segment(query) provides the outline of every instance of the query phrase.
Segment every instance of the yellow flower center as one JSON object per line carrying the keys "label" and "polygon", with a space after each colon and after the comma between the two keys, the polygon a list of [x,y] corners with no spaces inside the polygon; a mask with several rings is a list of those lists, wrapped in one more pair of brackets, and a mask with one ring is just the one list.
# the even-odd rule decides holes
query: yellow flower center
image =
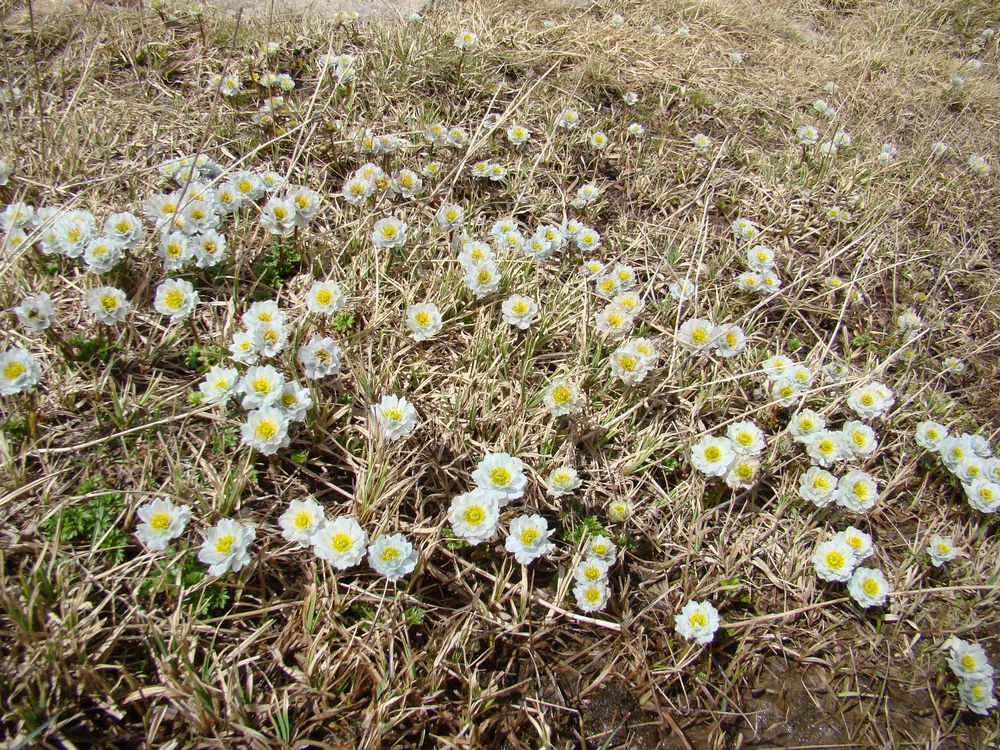
{"label": "yellow flower center", "polygon": [[707,625],[708,621],[707,616],[703,612],[697,611],[689,614],[689,624],[693,627],[703,627]]}
{"label": "yellow flower center", "polygon": [[116,224],[116,228],[119,233],[126,233],[130,231],[131,225],[125,220],[121,220]]}
{"label": "yellow flower center", "polygon": [[927,437],[932,440],[936,442],[939,438],[939,433],[936,428],[929,428],[926,432]]}
{"label": "yellow flower center", "polygon": [[164,512],[157,512],[151,516],[149,524],[155,531],[164,531],[168,529],[171,521],[170,516]]}
{"label": "yellow flower center", "polygon": [[815,426],[815,423],[813,419],[807,417],[801,419],[799,423],[801,430],[808,432],[813,430]]}
{"label": "yellow flower center", "polygon": [[252,183],[248,180],[241,180],[237,186],[238,190],[242,193],[248,193],[252,191],[253,187]]}
{"label": "yellow flower center", "polygon": [[596,566],[587,566],[584,571],[584,577],[592,581],[601,579],[601,573],[600,569]]}
{"label": "yellow flower center", "polygon": [[961,658],[960,662],[965,669],[973,670],[976,666],[976,662],[974,657],[970,654],[966,654]]}
{"label": "yellow flower center", "polygon": [[813,478],[813,488],[819,490],[823,490],[825,491],[829,489],[829,482],[825,475],[820,475]]}
{"label": "yellow flower center", "polygon": [[303,194],[295,195],[294,201],[297,207],[303,210],[309,207],[311,204],[309,197]]}
{"label": "yellow flower center", "polygon": [[532,544],[540,535],[539,531],[533,527],[526,527],[520,534],[520,540],[522,544],[526,546]]}
{"label": "yellow flower center", "polygon": [[860,402],[865,406],[871,406],[874,404],[875,400],[874,396],[869,393],[864,393],[860,398]]}
{"label": "yellow flower center", "polygon": [[767,261],[769,257],[768,253],[761,251],[756,255],[758,261],[763,262]]}
{"label": "yellow flower center", "polygon": [[817,445],[817,446],[820,453],[825,455],[834,452],[836,446],[835,445],[834,441],[828,438],[821,439]]}
{"label": "yellow flower center", "polygon": [[7,364],[4,370],[4,377],[9,380],[13,380],[25,372],[26,368],[19,362],[14,361]]}
{"label": "yellow flower center", "polygon": [[430,321],[430,314],[424,311],[420,311],[415,314],[414,318],[417,323],[421,326],[427,326]]}
{"label": "yellow flower center", "polygon": [[228,388],[228,381],[222,378],[220,378],[215,381],[214,385],[216,389],[222,391]]}
{"label": "yellow flower center", "polygon": [[737,441],[740,445],[745,447],[749,446],[753,443],[754,439],[753,434],[748,431],[741,431],[737,436]]}
{"label": "yellow flower center", "polygon": [[779,395],[783,398],[788,398],[794,395],[794,390],[792,386],[785,384],[779,390]]}
{"label": "yellow flower center", "polygon": [[281,401],[282,405],[286,408],[290,408],[296,405],[297,401],[295,395],[291,393],[287,393],[281,396]]}
{"label": "yellow flower center", "polygon": [[380,557],[383,562],[388,562],[400,557],[401,554],[398,548],[394,547],[386,547],[381,553]]}
{"label": "yellow flower center", "polygon": [[301,511],[295,515],[293,522],[296,527],[300,529],[308,528],[313,523],[312,515],[306,511]]}
{"label": "yellow flower center", "polygon": [[826,565],[833,570],[839,570],[845,565],[846,561],[844,556],[839,550],[831,550],[826,553],[825,558]]}
{"label": "yellow flower center", "polygon": [[273,217],[279,221],[284,221],[287,216],[287,210],[282,206],[275,206],[273,210]]}
{"label": "yellow flower center", "polygon": [[210,255],[215,253],[217,248],[216,243],[211,240],[205,240],[202,244],[203,250]]}
{"label": "yellow flower center", "polygon": [[748,463],[742,463],[738,465],[736,472],[740,478],[746,480],[752,478],[754,474],[754,469],[752,464]]}
{"label": "yellow flower center", "polygon": [[937,545],[937,549],[940,554],[947,554],[950,550],[949,544],[942,542]]}
{"label": "yellow flower center", "polygon": [[388,239],[392,239],[397,235],[397,230],[395,226],[391,224],[386,224],[388,225],[383,226],[381,231],[384,238]]}
{"label": "yellow flower center", "polygon": [[352,540],[350,536],[342,531],[338,533],[334,534],[331,540],[331,547],[338,552],[343,553],[349,550],[352,545]]}
{"label": "yellow flower center", "polygon": [[858,482],[853,485],[852,491],[859,500],[864,500],[868,497],[869,493],[869,489],[867,485],[863,482]]}
{"label": "yellow flower center", "polygon": [[862,547],[862,539],[856,535],[852,535],[845,538],[845,540],[852,548],[859,549]]}
{"label": "yellow flower center", "polygon": [[589,603],[595,603],[599,601],[601,597],[601,593],[599,588],[595,587],[589,587],[584,593],[584,599]]}
{"label": "yellow flower center", "polygon": [[252,382],[252,388],[255,393],[262,395],[266,395],[270,393],[271,389],[271,384],[269,380],[263,377],[259,377]]}
{"label": "yellow flower center", "polygon": [[978,700],[984,696],[984,692],[981,686],[975,684],[970,691],[973,697]]}
{"label": "yellow flower center", "polygon": [[611,327],[617,327],[621,325],[623,321],[622,317],[618,312],[612,312],[607,315],[606,319]]}
{"label": "yellow flower center", "polygon": [[872,596],[878,593],[880,589],[880,585],[878,581],[872,578],[867,578],[862,585],[862,587],[866,594]]}
{"label": "yellow flower center", "polygon": [[607,546],[602,543],[595,543],[591,548],[594,553],[598,555],[602,555],[606,554],[607,550]]}
{"label": "yellow flower center", "polygon": [[489,471],[489,477],[492,483],[498,486],[506,486],[510,481],[512,477],[511,472],[506,467],[498,466]]}
{"label": "yellow flower center", "polygon": [[256,428],[256,433],[257,437],[263,440],[268,440],[274,437],[278,432],[276,424],[272,421],[268,420],[264,420],[259,423]]}
{"label": "yellow flower center", "polygon": [[469,524],[474,526],[482,523],[485,519],[486,514],[483,508],[479,506],[469,506],[464,512],[463,516],[465,521]]}
{"label": "yellow flower center", "polygon": [[697,327],[692,330],[691,335],[692,341],[700,345],[706,343],[708,340],[708,334],[707,330],[701,327]]}
{"label": "yellow flower center", "polygon": [[555,402],[559,404],[564,404],[571,400],[572,395],[570,389],[563,385],[557,385],[552,392],[552,397]]}
{"label": "yellow flower center", "polygon": [[484,268],[479,271],[476,278],[479,284],[488,284],[492,278],[492,274],[489,270]]}
{"label": "yellow flower center", "polygon": [[399,408],[395,407],[387,407],[382,412],[383,416],[388,419],[397,422],[402,420],[403,416],[402,412]]}
{"label": "yellow flower center", "polygon": [[634,371],[638,363],[635,357],[628,354],[624,354],[619,357],[619,364],[622,369],[629,372]]}
{"label": "yellow flower center", "polygon": [[324,349],[317,349],[314,353],[315,358],[320,362],[324,364],[330,362],[330,355],[328,351]]}
{"label": "yellow flower center", "polygon": [[553,474],[553,481],[562,484],[567,482],[570,480],[570,476],[568,472],[564,471],[560,471]]}
{"label": "yellow flower center", "polygon": [[178,310],[183,306],[185,299],[184,293],[179,289],[172,289],[164,296],[164,301],[169,310]]}
{"label": "yellow flower center", "polygon": [[215,552],[224,554],[229,553],[235,541],[235,536],[227,534],[218,538],[215,544]]}
{"label": "yellow flower center", "polygon": [[528,309],[528,305],[524,301],[518,300],[512,306],[512,311],[517,315],[523,315],[527,313]]}
{"label": "yellow flower center", "polygon": [[704,451],[704,457],[708,460],[712,462],[718,461],[722,457],[722,452],[719,447],[713,445],[709,445]]}
{"label": "yellow flower center", "polygon": [[994,498],[994,494],[991,488],[987,486],[980,488],[978,495],[986,502],[991,502]]}

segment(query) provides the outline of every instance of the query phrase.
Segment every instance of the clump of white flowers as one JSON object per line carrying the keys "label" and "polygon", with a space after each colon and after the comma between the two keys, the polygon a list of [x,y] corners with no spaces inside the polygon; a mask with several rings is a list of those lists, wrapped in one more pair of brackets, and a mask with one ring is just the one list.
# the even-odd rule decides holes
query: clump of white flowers
{"label": "clump of white flowers", "polygon": [[993,681],[994,669],[990,664],[986,652],[980,644],[969,642],[953,636],[944,645],[949,649],[948,666],[959,680],[958,691],[960,701],[963,708],[981,715],[986,715],[998,704],[994,695],[994,685]]}
{"label": "clump of white flowers", "polygon": [[916,443],[925,449],[938,454],[942,464],[961,484],[967,501],[971,507],[982,513],[991,514],[1000,509],[1000,460],[994,456],[992,446],[982,435],[966,433],[951,435],[944,426],[932,421],[925,421],[918,424],[916,430]]}
{"label": "clump of white flowers", "polygon": [[551,381],[543,393],[543,403],[554,416],[563,416],[581,411],[584,405],[584,398],[576,382],[567,376],[558,376]]}
{"label": "clump of white flowers", "polygon": [[371,415],[380,435],[389,442],[394,442],[410,435],[416,427],[418,416],[416,409],[407,399],[392,395],[385,395],[378,404],[371,407]]}

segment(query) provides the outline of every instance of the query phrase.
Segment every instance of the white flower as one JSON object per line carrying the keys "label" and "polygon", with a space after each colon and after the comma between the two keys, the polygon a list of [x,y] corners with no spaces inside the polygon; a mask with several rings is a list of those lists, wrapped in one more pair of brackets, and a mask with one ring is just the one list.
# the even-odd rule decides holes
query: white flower
{"label": "white flower", "polygon": [[758,292],[762,291],[762,279],[759,273],[752,271],[747,271],[740,274],[737,278],[737,282],[741,290],[748,292]]}
{"label": "white flower", "polygon": [[943,440],[948,437],[948,431],[944,426],[932,421],[923,421],[918,424],[916,428],[916,443],[927,450],[937,451]]}
{"label": "white flower", "polygon": [[463,241],[461,250],[458,257],[459,263],[467,273],[473,272],[482,263],[494,261],[494,254],[492,248],[487,243],[477,240],[470,239]]}
{"label": "white flower", "polygon": [[590,134],[588,137],[588,143],[592,149],[600,151],[605,149],[608,143],[608,139],[605,133],[599,131]]}
{"label": "white flower", "polygon": [[510,142],[516,146],[522,145],[530,139],[531,135],[530,131],[522,125],[514,124],[507,131],[507,137]]}
{"label": "white flower", "polygon": [[265,229],[272,234],[282,236],[289,236],[296,229],[296,211],[295,204],[290,200],[271,196],[261,210],[260,220]]}
{"label": "white flower", "polygon": [[737,454],[723,478],[724,482],[732,489],[750,488],[755,484],[759,476],[760,460],[754,455]]}
{"label": "white flower", "polygon": [[55,310],[50,295],[45,291],[26,296],[13,310],[21,325],[29,332],[38,332],[48,329],[52,324],[55,318]]}
{"label": "white flower", "polygon": [[204,379],[198,388],[204,396],[203,402],[211,404],[226,403],[231,396],[236,392],[239,379],[239,372],[234,368],[227,368],[221,365],[215,365],[206,374]]}
{"label": "white flower", "polygon": [[947,373],[962,374],[967,368],[966,362],[952,355],[945,357],[942,361],[942,372]]}
{"label": "white flower", "polygon": [[285,381],[283,375],[270,365],[249,367],[239,384],[239,391],[243,394],[242,407],[248,410],[266,406],[274,406],[278,401]]}
{"label": "white flower", "polygon": [[14,347],[0,353],[0,395],[7,396],[31,392],[41,379],[41,369],[36,359],[28,350],[20,347]]}
{"label": "white flower", "polygon": [[833,502],[836,497],[838,480],[836,476],[821,468],[814,466],[799,477],[798,493],[800,497],[821,508],[826,506]]}
{"label": "white flower", "polygon": [[678,302],[688,301],[694,298],[697,292],[697,287],[695,283],[686,278],[682,278],[671,282],[668,286],[668,290],[671,297]]}
{"label": "white flower", "polygon": [[321,379],[340,372],[342,351],[333,338],[315,335],[298,351],[298,361],[309,379]]}
{"label": "white flower", "polygon": [[573,129],[577,127],[579,123],[579,114],[575,109],[567,108],[560,113],[557,123],[559,127],[566,129]]}
{"label": "white flower", "polygon": [[853,550],[857,561],[861,562],[874,554],[874,549],[871,536],[853,526],[849,526],[848,528],[840,532],[837,536],[847,543]]}
{"label": "white flower", "polygon": [[811,439],[805,443],[807,454],[814,464],[824,467],[828,467],[843,458],[843,450],[839,433],[835,433],[828,430],[820,430],[812,435]]}
{"label": "white flower", "polygon": [[375,224],[372,233],[372,238],[373,242],[377,247],[390,248],[395,248],[403,246],[407,238],[407,224],[395,216],[391,216],[378,220]]}
{"label": "white flower", "polygon": [[626,132],[631,136],[636,138],[640,138],[644,135],[645,131],[643,125],[637,122],[632,122],[627,126]]}
{"label": "white flower", "polygon": [[979,679],[969,679],[960,681],[958,688],[959,696],[963,707],[977,714],[985,715],[998,704],[994,694],[994,687],[992,678],[981,678]]}
{"label": "white flower", "polygon": [[523,469],[523,464],[521,460],[506,453],[489,453],[481,460],[472,474],[473,482],[481,489],[495,491],[501,493],[502,497],[499,502],[501,507],[506,506],[511,501],[523,496],[527,481]]}
{"label": "white flower", "polygon": [[183,532],[192,515],[190,507],[186,505],[177,506],[167,498],[158,497],[138,508],[136,514],[140,521],[136,528],[136,535],[146,548],[151,551],[159,551],[165,549],[172,540],[180,536]]}
{"label": "white flower", "polygon": [[258,357],[254,335],[248,331],[239,331],[234,335],[229,347],[230,354],[235,362],[247,364],[251,364],[257,361]]}
{"label": "white flower", "polygon": [[622,345],[612,353],[610,360],[611,374],[627,385],[635,385],[643,381],[651,369],[652,363],[651,359],[641,354],[637,349],[634,343],[630,341]]}
{"label": "white flower", "polygon": [[317,314],[332,315],[344,304],[344,294],[338,283],[329,280],[323,281],[316,280],[312,285],[307,295],[306,306],[309,311]]}
{"label": "white flower", "polygon": [[562,466],[553,470],[549,475],[546,481],[546,490],[548,495],[554,497],[559,497],[570,494],[580,487],[582,483],[577,471],[573,468],[568,466]]}
{"label": "white flower", "polygon": [[573,591],[578,607],[584,612],[589,613],[599,611],[606,607],[610,594],[607,582],[603,580],[579,582],[574,586]]}
{"label": "white flower", "polygon": [[853,549],[846,541],[839,537],[836,537],[818,545],[812,557],[812,562],[816,570],[817,576],[823,580],[829,581],[844,582],[849,580],[857,562]]}
{"label": "white flower", "polygon": [[620,281],[615,273],[607,273],[598,275],[595,279],[596,289],[596,293],[601,297],[608,299],[613,298],[618,292],[620,285]]}
{"label": "white flower", "polygon": [[417,552],[402,533],[379,536],[368,548],[368,559],[371,567],[390,581],[394,582],[407,575],[415,569],[418,558]]}
{"label": "white flower", "polygon": [[884,384],[876,382],[854,390],[847,396],[847,406],[861,418],[871,418],[880,416],[886,412],[895,402],[892,392]]}
{"label": "white flower", "polygon": [[502,315],[504,322],[521,330],[526,330],[538,313],[538,305],[531,297],[515,294],[502,303]]}
{"label": "white flower", "polygon": [[813,410],[809,409],[802,409],[790,418],[787,430],[796,442],[803,443],[809,443],[817,433],[825,431],[826,425],[825,419],[819,414]]}
{"label": "white flower", "polygon": [[318,558],[331,562],[336,569],[343,570],[358,565],[364,557],[368,539],[366,533],[353,517],[340,516],[330,520],[323,521],[315,530],[311,538],[314,553]]}
{"label": "white flower", "polygon": [[226,241],[225,237],[213,229],[190,238],[190,244],[193,249],[196,265],[200,268],[210,268],[224,260],[226,256]]}
{"label": "white flower", "polygon": [[963,485],[969,504],[975,509],[983,513],[995,513],[1000,506],[1000,483],[993,481],[984,477]]}
{"label": "white flower", "polygon": [[288,442],[288,419],[281,410],[270,406],[248,412],[246,422],[241,425],[241,432],[242,444],[249,446],[268,456],[272,455],[280,448],[287,446]]}
{"label": "white flower", "polygon": [[752,221],[743,217],[739,217],[732,223],[731,228],[734,234],[738,237],[747,240],[753,240],[759,235],[759,231]]}
{"label": "white flower", "polygon": [[473,51],[478,47],[479,41],[477,34],[469,30],[465,30],[458,33],[454,40],[454,46],[460,50],[465,51]]}
{"label": "white flower", "polygon": [[208,573],[213,576],[220,576],[229,571],[238,572],[250,562],[250,547],[256,536],[256,530],[253,525],[240,523],[232,519],[222,519],[216,525],[209,529],[198,553],[198,560],[209,566]]}
{"label": "white flower", "polygon": [[312,397],[308,389],[295,382],[287,382],[283,386],[275,406],[285,415],[289,422],[304,421],[307,413],[313,405]]}
{"label": "white flower", "polygon": [[619,289],[624,290],[628,290],[635,286],[636,282],[636,278],[635,269],[629,265],[618,263],[613,270],[613,274],[618,277],[619,285]]}
{"label": "white flower", "polygon": [[933,535],[930,539],[926,550],[930,557],[933,567],[941,567],[947,562],[952,560],[958,555],[958,551],[955,547],[951,538],[938,535]]}
{"label": "white flower", "polygon": [[[179,270],[194,256],[194,251],[186,234],[180,231],[176,231],[162,235],[155,254],[163,260],[163,266],[165,270]],[[92,249],[89,245],[87,253]]]}
{"label": "white flower", "polygon": [[55,240],[59,249],[65,255],[70,258],[76,258],[81,256],[89,243],[96,233],[96,222],[90,211],[72,210],[59,215],[55,220],[51,228]]}
{"label": "white flower", "polygon": [[704,645],[710,643],[719,627],[719,618],[717,609],[708,601],[699,602],[691,599],[681,610],[679,614],[675,615],[675,631],[681,636],[689,640],[694,640],[699,644]]}
{"label": "white flower", "polygon": [[499,522],[500,502],[504,497],[502,493],[491,490],[476,488],[468,492],[454,497],[449,510],[448,519],[456,535],[475,545],[487,541],[495,534]]}
{"label": "white flower", "polygon": [[940,157],[948,150],[948,146],[945,142],[937,141],[932,143],[930,149],[932,158]]}
{"label": "white flower", "polygon": [[596,558],[601,560],[609,566],[613,565],[616,561],[617,551],[616,545],[608,538],[602,535],[591,537],[587,545],[587,554],[588,558]]}
{"label": "white flower", "polygon": [[278,519],[278,524],[282,531],[282,537],[287,541],[296,543],[300,546],[306,547],[312,545],[312,537],[324,520],[324,510],[312,497],[304,500],[291,500],[287,509]]}
{"label": "white flower", "polygon": [[624,25],[625,21],[624,16],[617,13],[613,14],[610,20],[610,25],[615,28],[620,28]]}
{"label": "white flower", "polygon": [[626,499],[619,499],[613,501],[608,505],[607,510],[608,517],[612,522],[623,523],[630,518],[633,510],[632,504]]}
{"label": "white flower", "polygon": [[840,477],[838,484],[836,500],[837,504],[855,513],[861,513],[874,507],[878,497],[878,488],[874,479],[866,472],[854,470]]}
{"label": "white flower", "polygon": [[284,198],[294,206],[295,214],[294,218],[295,226],[305,228],[319,213],[323,199],[315,190],[302,186],[288,188]]}
{"label": "white flower", "polygon": [[275,301],[271,300],[262,300],[253,303],[243,314],[241,320],[248,330],[252,331],[261,325],[268,324],[273,324],[279,326],[283,326],[285,321],[285,313],[280,309]]}
{"label": "white flower", "polygon": [[692,466],[708,476],[723,477],[735,458],[735,452],[729,438],[723,437],[705,436],[692,446],[691,451]]}
{"label": "white flower", "polygon": [[612,303],[594,314],[593,318],[597,331],[603,335],[613,339],[620,339],[625,337],[632,329],[634,322],[633,316],[628,313],[625,309]]}
{"label": "white flower", "polygon": [[854,572],[848,582],[847,589],[852,598],[861,606],[865,608],[882,605],[886,602],[890,589],[888,582],[881,570],[863,567],[859,567]]}
{"label": "white flower", "polygon": [[991,166],[984,156],[977,154],[971,154],[968,158],[967,162],[970,169],[975,173],[981,176],[988,176],[991,171]]}
{"label": "white flower", "polygon": [[368,179],[358,174],[354,174],[346,180],[340,194],[349,204],[357,206],[362,204],[374,194],[375,188],[374,180]]}
{"label": "white flower", "polygon": [[562,416],[580,411],[583,407],[583,397],[577,384],[565,376],[560,376],[553,379],[544,391],[543,400],[544,404],[554,416]]}
{"label": "white flower", "polygon": [[510,524],[509,534],[505,543],[506,550],[514,555],[517,562],[523,565],[528,565],[539,557],[547,554],[556,547],[549,539],[552,532],[548,527],[546,519],[537,514],[519,516],[513,519]]}
{"label": "white flower", "polygon": [[842,440],[841,444],[847,454],[857,457],[869,457],[876,449],[878,444],[875,431],[869,426],[857,421],[850,421],[845,423],[841,429]]}
{"label": "white flower", "polygon": [[736,453],[746,455],[757,455],[764,451],[765,445],[764,435],[760,429],[754,422],[747,421],[731,423],[727,428],[726,435],[731,442],[731,446]]}
{"label": "white flower", "polygon": [[950,653],[947,659],[948,666],[958,679],[987,679],[992,677],[994,672],[984,648],[979,644],[966,641],[956,637],[951,637],[945,644],[949,649]]}
{"label": "white flower", "polygon": [[468,269],[464,278],[465,286],[478,298],[482,298],[495,291],[500,287],[501,276],[495,264],[490,260],[486,260],[474,267]]}
{"label": "white flower", "polygon": [[580,231],[574,236],[574,241],[580,251],[584,253],[589,253],[594,251],[600,246],[601,240],[601,235],[594,229],[587,227],[581,227]]}
{"label": "white flower", "polygon": [[713,144],[710,137],[702,133],[699,133],[691,138],[691,142],[699,152],[708,153],[711,151]]}
{"label": "white flower", "polygon": [[182,279],[167,279],[157,287],[154,300],[154,308],[163,315],[168,315],[172,323],[176,323],[186,318],[193,310],[199,299],[198,293],[189,281]]}
{"label": "white flower", "polygon": [[257,353],[267,358],[274,357],[283,350],[288,340],[288,331],[282,323],[269,322],[256,324],[252,329],[254,344]]}
{"label": "white flower", "polygon": [[436,220],[441,228],[446,229],[460,227],[464,220],[464,211],[463,207],[457,204],[444,203],[440,208],[436,216]]}
{"label": "white flower", "polygon": [[609,563],[598,556],[589,555],[574,568],[573,575],[576,581],[582,583],[591,583],[595,582],[606,581],[609,567]]}
{"label": "white flower", "polygon": [[771,270],[774,265],[774,251],[762,244],[758,244],[747,250],[746,257],[746,266],[752,270],[760,272],[766,272]]}
{"label": "white flower", "polygon": [[442,316],[437,306],[432,303],[418,303],[407,306],[405,313],[405,320],[414,340],[419,341],[427,340],[439,333],[442,327]]}
{"label": "white flower", "polygon": [[781,289],[781,280],[777,273],[770,271],[762,274],[760,281],[760,291],[766,294],[775,294]]}
{"label": "white flower", "polygon": [[829,362],[823,366],[822,371],[828,381],[835,384],[845,382],[849,375],[849,369],[847,365],[837,362]]}
{"label": "white flower", "polygon": [[122,322],[129,309],[129,302],[124,292],[118,288],[107,286],[102,286],[87,291],[84,296],[84,300],[88,309],[100,323],[107,325]]}
{"label": "white flower", "polygon": [[623,95],[623,99],[624,103],[628,106],[634,106],[639,100],[639,95],[634,91],[628,91]]}
{"label": "white flower", "polygon": [[406,437],[413,432],[417,424],[418,414],[414,406],[407,399],[391,395],[384,395],[378,405],[372,406],[371,410],[372,416],[378,426],[380,434],[390,443]]}
{"label": "white flower", "polygon": [[34,210],[32,206],[20,201],[6,205],[4,210],[0,214],[0,226],[4,231],[8,231],[13,228],[26,227],[31,223],[34,216]]}
{"label": "white flower", "polygon": [[819,132],[817,128],[811,125],[806,124],[799,127],[797,131],[797,136],[801,145],[813,145],[817,143],[819,138]]}
{"label": "white flower", "polygon": [[735,324],[724,324],[715,328],[715,351],[720,357],[728,359],[736,356],[746,348],[746,336],[742,328]]}
{"label": "white flower", "polygon": [[716,329],[710,320],[691,318],[683,323],[677,331],[677,341],[686,348],[696,352],[706,351],[714,346],[717,335]]}

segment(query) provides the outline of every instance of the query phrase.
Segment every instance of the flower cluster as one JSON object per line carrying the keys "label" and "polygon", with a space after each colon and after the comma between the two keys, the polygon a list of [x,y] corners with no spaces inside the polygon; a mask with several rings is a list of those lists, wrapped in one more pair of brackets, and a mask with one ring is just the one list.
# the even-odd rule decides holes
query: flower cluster
{"label": "flower cluster", "polygon": [[848,594],[863,608],[883,605],[887,601],[891,588],[886,578],[880,570],[861,566],[862,562],[874,554],[873,542],[869,535],[857,528],[850,527],[817,546],[812,557],[812,562],[819,578],[826,581],[847,583]]}
{"label": "flower cluster", "polygon": [[997,701],[994,695],[994,670],[983,647],[979,644],[966,641],[952,636],[944,645],[949,651],[947,663],[953,674],[959,679],[958,694],[962,707],[977,714],[986,715],[996,706]]}
{"label": "flower cluster", "polygon": [[754,422],[744,421],[730,424],[727,428],[725,436],[706,436],[702,438],[691,447],[690,457],[692,466],[706,476],[722,478],[731,489],[751,488],[759,480],[760,468],[760,457],[766,447],[765,435]]}
{"label": "flower cluster", "polygon": [[942,464],[961,484],[969,505],[980,513],[993,514],[1000,508],[1000,459],[994,456],[992,446],[985,438],[977,434],[963,433],[953,435],[942,425],[932,421],[923,421],[916,426],[916,442],[920,446],[939,455]]}

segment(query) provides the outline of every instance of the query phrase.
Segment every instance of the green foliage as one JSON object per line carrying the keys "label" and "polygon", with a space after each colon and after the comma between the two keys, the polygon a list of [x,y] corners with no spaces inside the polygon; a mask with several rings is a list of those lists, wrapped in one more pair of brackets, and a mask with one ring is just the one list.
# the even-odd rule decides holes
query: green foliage
{"label": "green foliage", "polygon": [[201,373],[207,372],[211,367],[223,362],[224,352],[220,346],[206,346],[195,344],[188,348],[185,353],[184,360],[186,366],[195,371]]}
{"label": "green foliage", "polygon": [[412,606],[404,609],[404,619],[407,626],[412,626],[422,624],[426,614],[426,610],[417,606]]}
{"label": "green foliage", "polygon": [[860,348],[871,346],[874,340],[870,333],[865,333],[863,334],[858,334],[852,338],[852,342],[853,346]]}
{"label": "green foliage", "polygon": [[114,354],[123,350],[123,343],[119,341],[112,341],[99,337],[90,338],[81,334],[74,334],[69,336],[67,342],[74,351],[75,361],[83,363],[92,363],[96,361],[106,364],[111,360]]}
{"label": "green foliage", "polygon": [[584,515],[579,518],[572,513],[569,517],[569,523],[560,530],[559,534],[566,541],[577,545],[586,537],[591,537],[602,535],[610,538],[614,536],[604,527],[596,516],[590,515]]}
{"label": "green foliage", "polygon": [[23,415],[15,415],[5,420],[0,421],[0,430],[11,439],[18,441],[22,441],[28,438],[29,432],[27,418]]}
{"label": "green foliage", "polygon": [[351,606],[350,611],[355,617],[362,631],[368,631],[373,623],[375,616],[375,610],[370,606],[361,602],[357,602]]}
{"label": "green foliage", "polygon": [[[114,527],[115,520],[122,512],[124,505],[122,493],[117,492],[109,492],[93,498],[85,503],[65,508],[47,520],[43,525],[43,532],[51,539],[61,542],[91,540],[111,562],[117,563],[124,559],[124,549],[128,543],[128,536],[123,530]],[[80,488],[92,486],[95,480],[89,479],[81,483]],[[90,489],[80,493],[84,494],[94,490]]]}
{"label": "green foliage", "polygon": [[353,311],[341,310],[334,315],[332,322],[333,328],[340,333],[345,333],[352,329],[356,321],[356,317]]}
{"label": "green foliage", "polygon": [[193,548],[187,550],[179,561],[157,558],[154,565],[140,584],[138,591],[140,598],[162,596],[174,599],[182,595],[184,605],[195,615],[201,617],[217,612],[225,608],[230,600],[230,590],[220,583],[212,583],[197,592],[185,592],[203,581],[207,574],[207,569],[197,559],[197,550]]}
{"label": "green foliage", "polygon": [[254,269],[261,284],[265,288],[259,290],[255,297],[264,298],[268,296],[267,288],[276,289],[280,288],[284,280],[291,277],[299,270],[302,260],[301,256],[294,247],[281,241],[275,241],[270,251],[262,257]]}

